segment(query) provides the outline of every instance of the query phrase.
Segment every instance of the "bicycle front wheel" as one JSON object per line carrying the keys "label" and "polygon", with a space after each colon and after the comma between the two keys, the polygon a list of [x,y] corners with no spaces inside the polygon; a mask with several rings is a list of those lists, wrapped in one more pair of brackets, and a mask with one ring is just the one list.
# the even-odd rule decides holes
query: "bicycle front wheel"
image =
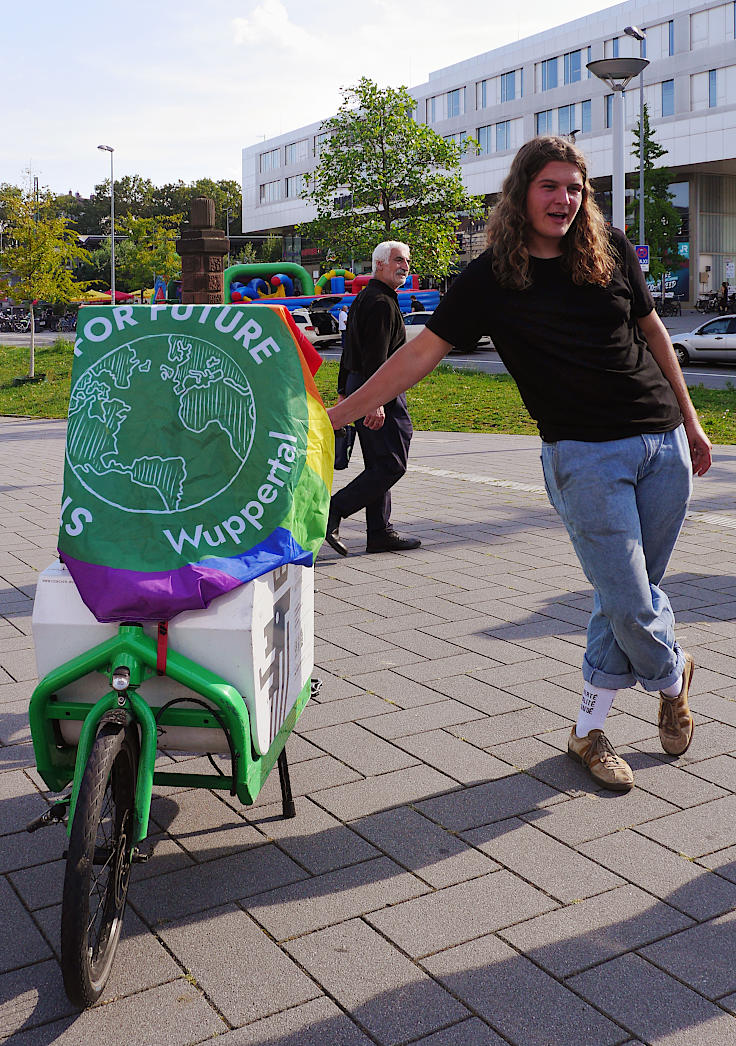
{"label": "bicycle front wheel", "polygon": [[137,730],[108,721],[102,725],[95,740],[80,786],[70,838],[63,893],[61,932],[61,961],[65,990],[71,1002],[82,1008],[92,1005],[100,997],[111,970],[121,930],[129,880],[133,842],[134,799],[138,757]]}

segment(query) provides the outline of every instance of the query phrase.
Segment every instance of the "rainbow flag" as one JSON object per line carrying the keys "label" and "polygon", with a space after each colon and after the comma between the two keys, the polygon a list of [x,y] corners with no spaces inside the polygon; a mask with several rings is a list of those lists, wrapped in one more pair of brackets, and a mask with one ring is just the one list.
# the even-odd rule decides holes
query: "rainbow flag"
{"label": "rainbow flag", "polygon": [[63,493],[58,549],[86,605],[100,621],[167,620],[184,610],[201,609],[222,593],[289,562],[310,567],[325,535],[334,458],[333,432],[300,344],[300,336],[284,309],[233,305],[153,305],[84,308],[80,313],[71,383]]}

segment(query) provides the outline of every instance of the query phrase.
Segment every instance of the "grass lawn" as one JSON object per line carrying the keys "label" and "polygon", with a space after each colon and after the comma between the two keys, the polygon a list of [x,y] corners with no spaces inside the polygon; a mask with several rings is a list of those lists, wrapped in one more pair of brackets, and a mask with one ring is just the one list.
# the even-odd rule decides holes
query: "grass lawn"
{"label": "grass lawn", "polygon": [[[419,431],[457,431],[517,434],[536,433],[536,427],[524,408],[512,379],[506,375],[491,375],[463,370],[453,371],[449,365],[442,365],[407,394],[414,427]],[[13,387],[11,379],[27,374],[28,348],[0,346],[0,414],[49,418],[63,418],[67,415],[73,347],[72,342],[60,337],[53,345],[36,347],[36,372],[47,374],[44,382]],[[736,388],[717,390],[706,389],[701,385],[689,390],[709,438],[716,444],[736,444]],[[325,362],[317,373],[316,380],[321,394],[328,405],[335,401],[338,366],[337,362]]]}

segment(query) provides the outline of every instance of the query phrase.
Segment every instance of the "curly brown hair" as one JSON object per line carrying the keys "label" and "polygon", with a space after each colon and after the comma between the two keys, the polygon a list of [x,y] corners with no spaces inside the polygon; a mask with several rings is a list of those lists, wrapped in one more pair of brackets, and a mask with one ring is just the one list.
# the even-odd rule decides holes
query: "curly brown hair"
{"label": "curly brown hair", "polygon": [[574,283],[578,285],[590,283],[606,286],[610,281],[616,260],[611,248],[604,218],[594,199],[594,191],[588,179],[586,162],[582,152],[566,139],[554,136],[542,136],[530,140],[519,149],[503,184],[501,195],[487,222],[488,243],[493,249],[493,271],[502,286],[521,290],[531,285],[527,232],[528,226],[526,203],[529,186],[538,173],[550,162],[572,163],[580,170],[583,180],[582,200],[579,210],[570,228],[560,242],[564,264],[569,268]]}

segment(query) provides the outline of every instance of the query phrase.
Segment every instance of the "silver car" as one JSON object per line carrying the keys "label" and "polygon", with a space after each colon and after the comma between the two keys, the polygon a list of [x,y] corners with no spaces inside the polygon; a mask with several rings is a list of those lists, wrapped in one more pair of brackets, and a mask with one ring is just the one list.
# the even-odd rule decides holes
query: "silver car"
{"label": "silver car", "polygon": [[673,335],[672,339],[676,355],[681,366],[700,360],[736,364],[736,315],[725,315],[707,321],[689,333]]}

